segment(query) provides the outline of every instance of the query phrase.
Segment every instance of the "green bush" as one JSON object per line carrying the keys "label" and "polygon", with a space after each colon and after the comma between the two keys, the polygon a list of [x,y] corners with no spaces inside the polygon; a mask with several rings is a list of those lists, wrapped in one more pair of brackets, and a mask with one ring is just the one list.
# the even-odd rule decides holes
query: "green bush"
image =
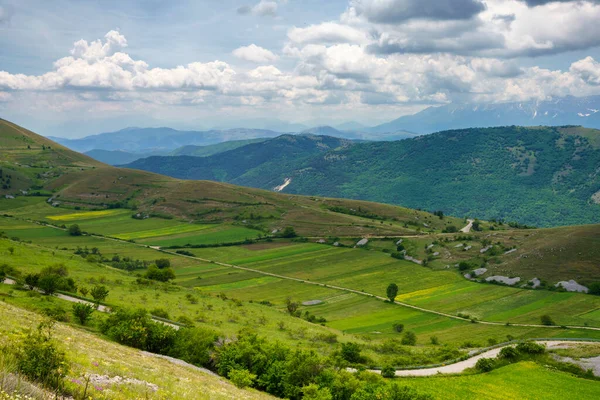
{"label": "green bush", "polygon": [[69,225],[68,231],[69,235],[74,236],[81,236],[82,234],[82,232],[79,226],[80,225],[74,224],[70,226]]}
{"label": "green bush", "polygon": [[495,365],[495,360],[491,358],[482,358],[477,361],[477,362],[475,366],[476,370],[480,371],[481,372],[489,372],[494,369]]}
{"label": "green bush", "polygon": [[515,347],[511,346],[507,346],[507,347],[502,348],[499,354],[499,358],[509,360],[515,360],[519,357],[519,353]]}
{"label": "green bush", "polygon": [[99,303],[99,302],[104,301],[107,297],[109,293],[109,290],[104,286],[96,285],[90,292],[90,293],[94,300]]}
{"label": "green bush", "polygon": [[404,345],[415,346],[417,342],[417,338],[414,332],[409,331],[405,333],[401,340],[401,343]]}
{"label": "green bush", "polygon": [[72,307],[72,311],[75,318],[79,321],[81,325],[85,325],[90,319],[96,308],[91,305],[86,303],[74,303]]}
{"label": "green bush", "polygon": [[256,379],[256,375],[252,373],[245,369],[234,369],[229,372],[229,379],[239,388],[244,388],[252,385]]}
{"label": "green bush", "polygon": [[157,317],[166,319],[170,319],[170,317],[168,313],[165,309],[161,308],[156,308],[152,310],[151,309],[150,314]]}
{"label": "green bush", "polygon": [[361,347],[357,344],[352,342],[342,343],[341,354],[342,358],[347,361],[351,363],[360,363],[362,359],[361,354]]}
{"label": "green bush", "polygon": [[404,324],[398,323],[394,323],[393,326],[394,330],[398,333],[402,333],[404,329]]}
{"label": "green bush", "polygon": [[532,355],[540,354],[544,354],[546,350],[545,346],[543,345],[538,344],[534,342],[522,342],[524,343],[519,343],[516,347],[516,349],[519,353],[524,354],[534,354]]}
{"label": "green bush", "polygon": [[29,332],[15,348],[17,363],[17,367],[20,373],[32,380],[39,382],[49,387],[56,389],[61,387],[63,378],[69,373],[69,365],[64,352],[60,350],[52,337],[53,322],[44,322],[39,325],[37,329]]}
{"label": "green bush", "polygon": [[549,315],[545,314],[544,316],[543,314],[540,318],[542,325],[551,326],[555,325],[555,323],[551,317]]}
{"label": "green bush", "polygon": [[382,377],[387,378],[394,378],[396,370],[392,367],[391,366],[387,366],[383,368],[381,372]]}

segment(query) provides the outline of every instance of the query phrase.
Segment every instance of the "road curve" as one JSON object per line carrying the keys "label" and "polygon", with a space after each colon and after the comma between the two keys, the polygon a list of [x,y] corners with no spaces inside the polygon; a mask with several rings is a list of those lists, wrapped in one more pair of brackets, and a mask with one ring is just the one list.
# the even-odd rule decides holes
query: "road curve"
{"label": "road curve", "polygon": [[[438,367],[418,369],[402,370],[396,370],[395,376],[400,377],[419,377],[432,376],[440,374],[458,374],[463,372],[467,369],[474,367],[479,359],[486,358],[496,358],[503,348],[511,346],[515,346],[515,344],[508,344],[505,346],[499,347],[474,356],[465,360],[451,364]],[[566,341],[555,340],[551,341],[535,341],[536,343],[545,345],[548,349],[566,344],[577,344],[596,343],[598,342],[574,341]],[[368,370],[369,372],[381,374],[381,370]],[[356,370],[349,370],[352,372]]]}

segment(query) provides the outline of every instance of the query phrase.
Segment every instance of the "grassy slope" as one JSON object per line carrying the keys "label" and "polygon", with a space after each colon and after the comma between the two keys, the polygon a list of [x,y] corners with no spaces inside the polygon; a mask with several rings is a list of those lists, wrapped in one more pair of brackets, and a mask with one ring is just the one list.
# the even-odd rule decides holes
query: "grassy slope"
{"label": "grassy slope", "polygon": [[[69,377],[74,380],[82,380],[82,376],[94,374],[136,379],[157,385],[159,389],[155,392],[149,390],[143,385],[117,385],[100,387],[105,398],[118,399],[144,398],[157,399],[165,398],[176,399],[269,399],[274,397],[256,391],[240,390],[226,380],[189,367],[174,364],[169,361],[145,354],[138,350],[123,346],[100,338],[81,329],[58,323],[55,330],[55,338],[65,351],[72,370]],[[6,345],[8,341],[17,337],[26,329],[35,328],[42,318],[36,314],[2,302],[0,306],[0,318],[3,322],[0,326],[0,345]],[[78,384],[69,380],[66,386],[75,388]],[[95,393],[97,389],[91,387]]]}
{"label": "grassy slope", "polygon": [[591,399],[600,397],[600,382],[577,378],[567,373],[557,371],[532,362],[521,362],[506,366],[488,373],[471,376],[439,377],[403,379],[402,382],[423,392],[431,394],[437,399],[484,399],[488,400],[523,399],[554,399],[558,400],[569,399]]}

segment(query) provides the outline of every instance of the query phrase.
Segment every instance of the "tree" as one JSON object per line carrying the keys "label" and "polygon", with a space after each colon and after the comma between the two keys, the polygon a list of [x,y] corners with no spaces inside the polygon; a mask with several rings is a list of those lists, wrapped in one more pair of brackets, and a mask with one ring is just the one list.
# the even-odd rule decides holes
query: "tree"
{"label": "tree", "polygon": [[39,274],[30,274],[32,273],[25,275],[25,284],[28,286],[30,290],[32,290],[37,287],[39,282],[40,276]]}
{"label": "tree", "polygon": [[68,231],[70,236],[81,236],[82,234],[82,232],[78,224],[74,224],[70,226],[69,225]]}
{"label": "tree", "polygon": [[98,285],[93,288],[92,289],[90,293],[94,300],[98,303],[105,300],[109,293],[109,290],[104,286],[103,286]]}
{"label": "tree", "polygon": [[342,344],[341,355],[343,359],[351,363],[357,363],[361,362],[362,357],[361,356],[361,348],[357,343],[349,342]]}
{"label": "tree", "polygon": [[491,358],[482,358],[477,361],[477,362],[475,366],[476,369],[481,372],[489,372],[494,369],[495,364],[495,360]]}
{"label": "tree", "polygon": [[408,345],[412,346],[416,345],[417,341],[417,338],[414,332],[410,331],[407,331],[404,335],[401,341],[401,344],[404,345]]}
{"label": "tree", "polygon": [[387,287],[387,291],[386,291],[389,301],[393,303],[398,293],[398,288],[397,284],[393,283],[392,283]]}
{"label": "tree", "polygon": [[398,333],[402,333],[404,329],[404,324],[398,323],[394,323],[393,326],[394,330]]}
{"label": "tree", "polygon": [[73,314],[77,319],[81,325],[85,325],[91,318],[91,316],[95,309],[92,305],[85,303],[74,303],[72,309]]}
{"label": "tree", "polygon": [[286,301],[286,306],[287,310],[290,315],[294,315],[296,312],[298,308],[298,303],[292,301],[291,298],[287,298]]}
{"label": "tree", "polygon": [[89,292],[89,290],[85,287],[81,287],[79,290],[82,295],[82,296],[87,297],[87,296]]}
{"label": "tree", "polygon": [[175,279],[175,275],[174,271],[170,268],[160,269],[154,264],[149,266],[144,276],[145,278],[149,279],[163,282],[167,282],[170,280]]}
{"label": "tree", "polygon": [[546,315],[542,315],[540,318],[542,325],[550,326],[555,325],[555,323],[551,317],[549,315],[545,314]]}
{"label": "tree", "polygon": [[333,398],[330,389],[326,387],[322,388],[315,384],[310,384],[302,388],[303,397],[301,398],[304,400],[332,400]]}
{"label": "tree", "polygon": [[53,295],[58,288],[61,278],[59,275],[53,274],[45,275],[40,277],[37,286],[42,290],[43,290],[46,295]]}
{"label": "tree", "polygon": [[286,227],[283,231],[281,235],[284,238],[295,238],[297,235],[293,227]]}
{"label": "tree", "polygon": [[14,255],[15,249],[15,248],[11,246],[10,248],[9,246],[7,250],[9,251],[10,255]]}
{"label": "tree", "polygon": [[161,259],[159,259],[155,260],[155,265],[160,269],[169,268],[171,265],[170,260],[165,258]]}

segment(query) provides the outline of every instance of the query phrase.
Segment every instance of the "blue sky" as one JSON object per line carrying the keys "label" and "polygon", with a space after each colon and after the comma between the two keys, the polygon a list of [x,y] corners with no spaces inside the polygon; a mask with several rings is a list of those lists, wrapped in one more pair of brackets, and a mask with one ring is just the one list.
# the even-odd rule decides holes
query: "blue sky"
{"label": "blue sky", "polygon": [[43,134],[74,137],[135,125],[201,129],[205,128],[258,125],[267,118],[309,124],[336,124],[350,120],[374,125],[426,107],[457,102],[493,102],[543,100],[558,96],[600,94],[600,1],[496,0],[264,0],[128,1],[106,0],[0,0],[0,117],[10,119]]}

